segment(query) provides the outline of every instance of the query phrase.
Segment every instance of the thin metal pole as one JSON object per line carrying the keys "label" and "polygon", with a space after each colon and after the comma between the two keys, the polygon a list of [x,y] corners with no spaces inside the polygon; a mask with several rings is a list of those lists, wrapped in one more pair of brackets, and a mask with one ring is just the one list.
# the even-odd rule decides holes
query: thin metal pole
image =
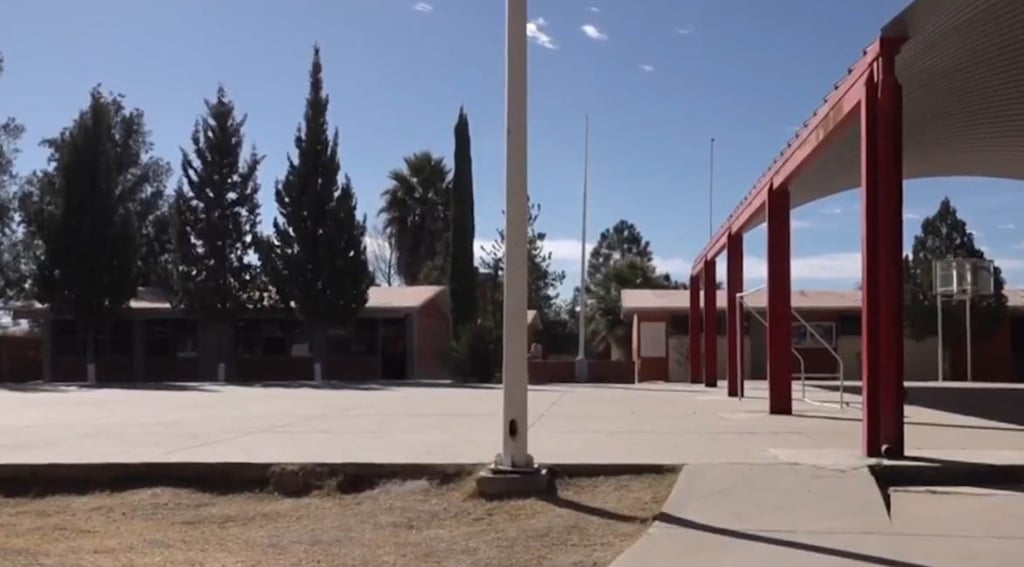
{"label": "thin metal pole", "polygon": [[587,382],[587,367],[585,347],[586,328],[587,282],[586,257],[587,235],[587,209],[589,166],[589,115],[585,115],[584,165],[582,197],[581,240],[580,247],[580,285],[578,315],[578,350],[576,366],[576,378],[578,382]]}
{"label": "thin metal pole", "polygon": [[967,373],[967,381],[972,383],[973,379],[972,350],[972,338],[971,334],[972,330],[971,317],[971,300],[972,296],[969,292],[966,299],[966,304],[965,308],[966,314],[966,351]]}
{"label": "thin metal pole", "polygon": [[528,234],[527,113],[527,0],[506,0],[506,167],[505,189],[506,211],[505,228],[506,232],[503,316],[503,359],[502,363],[503,391],[502,453],[498,457],[496,465],[508,469],[524,469],[533,467],[533,460],[528,451],[528,352],[526,319],[527,307]]}
{"label": "thin metal pole", "polygon": [[937,340],[938,344],[937,348],[938,368],[938,380],[940,383],[944,381],[944,357],[943,334],[942,305],[942,294],[936,294],[937,314]]}
{"label": "thin metal pole", "polygon": [[710,140],[709,176],[709,182],[708,201],[709,205],[708,216],[709,239],[713,238],[713,200],[714,178],[715,144],[715,139],[713,136]]}

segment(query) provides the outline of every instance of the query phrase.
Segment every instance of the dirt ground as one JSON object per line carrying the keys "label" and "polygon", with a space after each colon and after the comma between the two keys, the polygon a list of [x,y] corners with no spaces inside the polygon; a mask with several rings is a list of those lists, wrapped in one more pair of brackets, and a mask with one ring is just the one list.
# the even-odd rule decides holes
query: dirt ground
{"label": "dirt ground", "polygon": [[469,481],[440,486],[421,481],[388,484],[366,492],[351,495],[325,494],[293,499],[267,494],[214,495],[166,488],[77,496],[0,499],[0,564],[5,567],[36,566],[279,566],[554,566],[559,567],[606,566],[641,535],[668,496],[675,479],[675,474],[561,480],[556,498],[487,502],[472,496]]}

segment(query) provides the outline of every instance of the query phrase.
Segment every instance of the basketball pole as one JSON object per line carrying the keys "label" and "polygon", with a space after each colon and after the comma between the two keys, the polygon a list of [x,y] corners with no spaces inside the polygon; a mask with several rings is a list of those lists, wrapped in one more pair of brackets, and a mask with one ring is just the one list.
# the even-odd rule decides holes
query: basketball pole
{"label": "basketball pole", "polygon": [[936,293],[937,315],[937,331],[938,353],[938,381],[941,383],[944,379],[944,365],[943,336],[942,313],[942,297],[941,293]]}
{"label": "basketball pole", "polygon": [[971,304],[973,288],[968,293],[966,299],[966,305],[965,309],[966,313],[965,319],[966,331],[966,351],[967,373],[967,381],[972,383],[973,379],[972,350],[972,338],[971,333],[972,329],[971,320]]}

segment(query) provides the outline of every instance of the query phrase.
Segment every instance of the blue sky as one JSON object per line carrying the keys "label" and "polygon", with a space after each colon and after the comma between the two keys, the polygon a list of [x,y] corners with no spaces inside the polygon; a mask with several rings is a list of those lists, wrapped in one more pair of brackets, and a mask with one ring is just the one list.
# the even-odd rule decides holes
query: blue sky
{"label": "blue sky", "polygon": [[[360,209],[374,218],[388,170],[400,165],[402,156],[425,148],[450,156],[453,124],[460,104],[465,104],[472,125],[478,240],[489,241],[502,220],[504,3],[500,0],[342,0],[141,2],[137,0],[7,0],[0,24],[0,49],[7,57],[7,73],[0,81],[0,115],[16,115],[28,128],[20,170],[43,166],[45,155],[34,144],[70,122],[94,84],[125,94],[130,105],[145,109],[158,154],[177,165],[195,119],[220,82],[248,118],[247,138],[267,157],[261,172],[265,222],[273,216],[272,186],[282,173],[303,108],[312,43],[321,43],[333,125],[341,130],[343,168],[357,187]],[[584,114],[592,121],[590,236],[623,217],[636,223],[651,241],[660,265],[680,279],[707,238],[708,139],[717,138],[714,224],[721,221],[888,19],[904,7],[908,0],[632,0],[530,0],[530,196],[543,207],[539,225],[549,234],[551,251],[571,282],[578,280],[579,220]],[[942,196],[949,194],[992,257],[1003,266],[1011,283],[1024,283],[1024,220],[1017,218],[1024,198],[1019,182],[946,179],[906,183],[907,246],[921,216],[933,212]],[[794,285],[803,288],[851,288],[859,278],[859,205],[856,191],[806,205],[794,213]],[[760,229],[747,237],[747,285],[758,285],[763,279],[764,235]]]}

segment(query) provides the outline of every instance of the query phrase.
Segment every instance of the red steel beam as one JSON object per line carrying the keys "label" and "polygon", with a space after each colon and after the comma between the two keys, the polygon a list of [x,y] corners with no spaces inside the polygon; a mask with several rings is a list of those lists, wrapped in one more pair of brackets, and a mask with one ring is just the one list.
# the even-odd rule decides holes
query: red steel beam
{"label": "red steel beam", "polygon": [[865,51],[861,59],[850,68],[846,76],[828,96],[823,104],[776,159],[720,227],[702,251],[694,258],[692,270],[696,272],[703,266],[705,261],[715,258],[726,248],[729,232],[744,232],[744,227],[764,206],[771,187],[788,187],[791,180],[800,169],[809,163],[813,156],[827,146],[838,127],[849,119],[859,115],[857,111],[863,95],[863,83],[867,73],[879,55],[879,43],[876,39]]}

